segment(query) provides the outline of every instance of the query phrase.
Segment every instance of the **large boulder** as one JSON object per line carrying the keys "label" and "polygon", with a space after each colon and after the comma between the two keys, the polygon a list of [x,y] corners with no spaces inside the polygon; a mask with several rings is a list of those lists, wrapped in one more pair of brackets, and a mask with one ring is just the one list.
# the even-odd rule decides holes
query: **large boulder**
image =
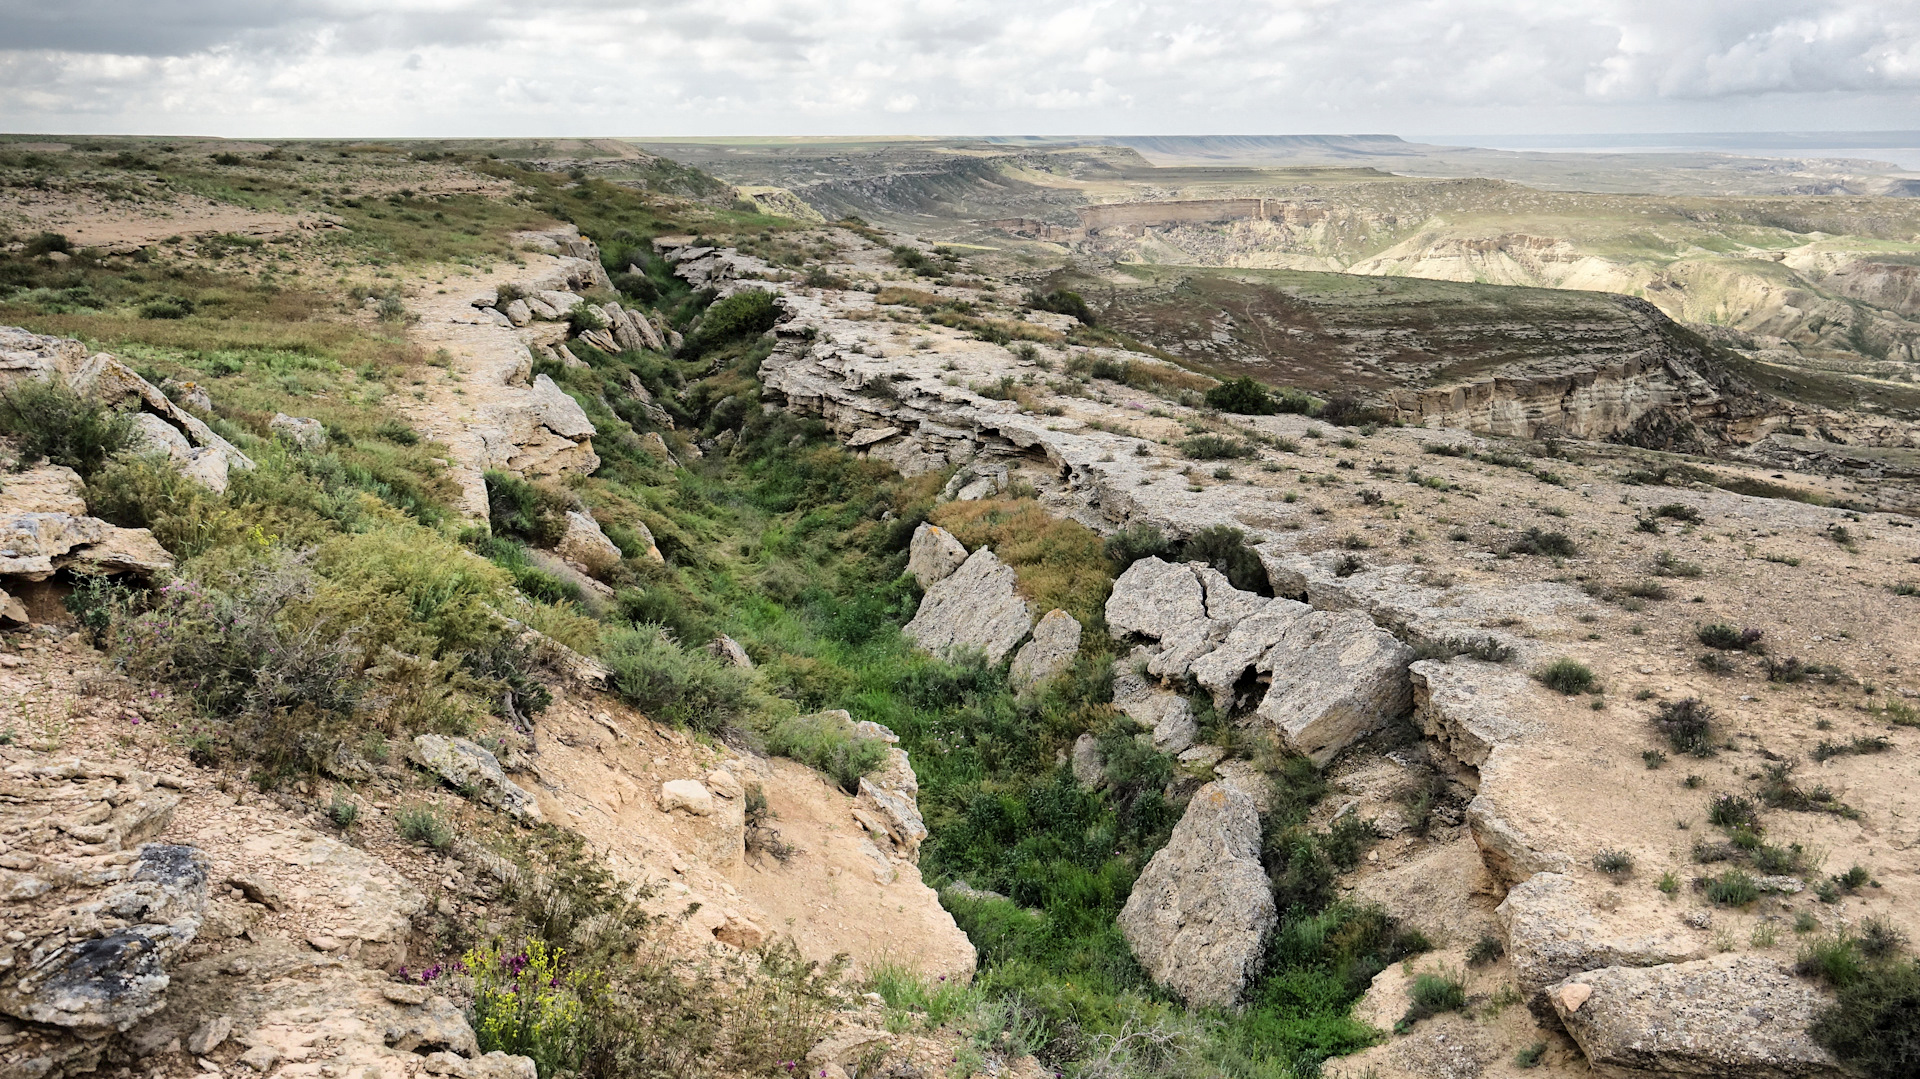
{"label": "large boulder", "polygon": [[1256,974],[1267,937],[1278,919],[1269,884],[1260,862],[1261,829],[1256,805],[1250,796],[1225,784],[1209,783],[1196,793],[1165,847],[1152,858],[1136,882],[1117,921],[1136,958],[1151,977],[1193,1005],[1232,1006]]}
{"label": "large boulder", "polygon": [[1743,1079],[1807,1079],[1851,1074],[1809,1036],[1809,1026],[1831,1000],[1810,982],[1791,975],[1775,961],[1755,955],[1726,955],[1697,961],[1648,967],[1609,967],[1581,973],[1556,985],[1546,994],[1564,1026],[1597,1074],[1637,1076],[1737,1076]]}
{"label": "large boulder", "polygon": [[1689,961],[1708,955],[1709,940],[1672,917],[1643,918],[1638,910],[1621,907],[1603,911],[1586,897],[1576,879],[1561,873],[1539,873],[1512,888],[1495,913],[1505,930],[1508,953],[1521,994],[1536,1011],[1545,1012],[1547,988],[1575,974],[1604,967],[1641,967]]}
{"label": "large boulder", "polygon": [[508,779],[495,756],[488,750],[464,738],[424,734],[413,739],[413,759],[423,768],[437,775],[451,786],[477,801],[504,811],[515,817],[534,823],[543,821],[542,813],[532,795]]}
{"label": "large boulder", "polygon": [[1278,641],[1257,663],[1258,670],[1271,673],[1271,684],[1256,713],[1275,730],[1287,748],[1323,765],[1348,744],[1406,711],[1412,697],[1406,669],[1413,657],[1412,650],[1359,613],[1312,611],[1289,624]]}
{"label": "large boulder", "polygon": [[1036,687],[1058,676],[1071,667],[1079,651],[1083,630],[1078,620],[1062,609],[1054,609],[1041,618],[1034,628],[1031,638],[1017,653],[1010,669],[1011,679],[1016,688],[1023,690]]}
{"label": "large boulder", "polygon": [[1106,619],[1112,633],[1121,639],[1130,634],[1138,634],[1160,640],[1187,625],[1207,618],[1204,589],[1200,580],[1186,564],[1171,564],[1152,556],[1136,561],[1116,579],[1105,607]]}
{"label": "large boulder", "polygon": [[944,579],[960,568],[968,558],[968,552],[952,534],[937,526],[923,522],[915,530],[909,548],[908,572],[912,574],[923,590]]}
{"label": "large boulder", "polygon": [[591,570],[600,571],[617,564],[622,556],[620,549],[604,533],[594,518],[580,511],[570,510],[566,512],[566,530],[555,547],[556,553]]}
{"label": "large boulder", "polygon": [[992,663],[998,663],[1027,633],[1034,619],[1029,604],[1016,593],[1017,574],[984,546],[973,553],[959,569],[927,590],[914,619],[904,627],[904,632],[921,647],[937,655],[950,653],[957,649],[979,649]]}

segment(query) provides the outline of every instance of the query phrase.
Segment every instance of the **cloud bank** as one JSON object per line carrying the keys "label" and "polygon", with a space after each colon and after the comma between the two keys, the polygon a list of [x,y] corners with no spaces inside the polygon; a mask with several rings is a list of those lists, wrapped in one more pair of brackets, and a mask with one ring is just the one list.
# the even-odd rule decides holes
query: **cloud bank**
{"label": "cloud bank", "polygon": [[1443,130],[1473,132],[1907,128],[1920,112],[1920,4],[1837,0],[1101,0],[1044,4],[998,0],[66,0],[0,0],[0,129],[15,131],[201,133],[231,135],[599,135],[911,133],[1260,133]]}

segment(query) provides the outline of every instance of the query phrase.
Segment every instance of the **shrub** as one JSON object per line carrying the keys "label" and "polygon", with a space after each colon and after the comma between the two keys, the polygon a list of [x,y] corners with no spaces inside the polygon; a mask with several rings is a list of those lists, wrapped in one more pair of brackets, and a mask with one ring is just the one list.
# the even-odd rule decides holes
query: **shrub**
{"label": "shrub", "polygon": [[857,735],[848,720],[829,712],[787,717],[777,720],[767,734],[767,750],[772,754],[791,758],[828,774],[848,793],[858,792],[860,778],[885,763],[888,757],[888,744],[881,740]]}
{"label": "shrub", "polygon": [[337,827],[344,831],[350,831],[358,821],[360,811],[357,802],[336,793],[331,800],[326,811],[327,818]]}
{"label": "shrub", "polygon": [[1245,375],[1223,383],[1207,391],[1204,398],[1208,407],[1231,413],[1246,415],[1270,415],[1279,411],[1278,404],[1262,384]]}
{"label": "shrub", "polygon": [[551,547],[565,534],[567,524],[565,515],[572,506],[571,498],[554,488],[529,482],[505,472],[489,470],[484,475],[493,534],[522,540],[534,546]]}
{"label": "shrub", "polygon": [[1508,553],[1555,557],[1571,557],[1578,554],[1578,546],[1571,538],[1560,532],[1547,532],[1534,527],[1509,542],[1506,549]]}
{"label": "shrub", "polygon": [[1663,550],[1656,556],[1653,571],[1656,575],[1683,578],[1700,578],[1704,572],[1703,568],[1698,564],[1684,561],[1673,555],[1671,551]]}
{"label": "shrub", "polygon": [[[759,289],[747,288],[709,306],[692,333],[685,339],[681,353],[682,358],[695,358],[731,342],[744,338],[754,337],[771,329],[779,322],[782,312],[772,293]],[[576,311],[585,305],[576,305]]]}
{"label": "shrub", "polygon": [[1709,756],[1713,753],[1711,740],[1716,716],[1711,707],[1697,698],[1689,698],[1662,704],[1654,719],[1654,726],[1666,737],[1673,750],[1700,757]]}
{"label": "shrub", "polygon": [[1404,1027],[1431,1016],[1464,1008],[1466,1001],[1464,982],[1461,978],[1445,969],[1417,973],[1407,990],[1411,1003],[1398,1025]]}
{"label": "shrub", "polygon": [[597,993],[603,980],[581,969],[567,969],[561,962],[564,953],[536,937],[524,941],[518,949],[496,945],[469,950],[461,959],[472,981],[472,1025],[481,1053],[500,1052],[532,1058],[540,1076],[577,1073],[587,1057],[590,1044],[590,1016],[587,1001]]}
{"label": "shrub", "polygon": [[1911,960],[1872,967],[1837,988],[1837,1001],[1823,1010],[1810,1029],[1813,1039],[1843,1061],[1853,1064],[1871,1079],[1892,1079],[1920,1074],[1920,961]]}
{"label": "shrub", "polygon": [[1758,886],[1749,874],[1737,869],[1729,869],[1718,877],[1709,880],[1705,888],[1707,899],[1717,905],[1736,907],[1743,907],[1756,901],[1759,896]]}
{"label": "shrub", "polygon": [[602,657],[613,673],[612,684],[621,697],[656,719],[704,732],[715,732],[739,718],[748,708],[751,682],[743,672],[718,661],[704,650],[686,650],[672,640],[661,626],[641,625],[631,629],[611,630],[602,637]]}
{"label": "shrub", "polygon": [[1522,1069],[1530,1069],[1538,1066],[1544,1059],[1548,1046],[1546,1042],[1540,1041],[1526,1048],[1517,1051],[1514,1058],[1515,1066]]}
{"label": "shrub", "polygon": [[1504,954],[1504,945],[1498,938],[1484,933],[1470,948],[1467,954],[1467,961],[1470,966],[1478,967],[1487,965],[1496,961]]}
{"label": "shrub", "polygon": [[1535,673],[1535,678],[1550,688],[1567,696],[1574,696],[1591,690],[1596,684],[1596,678],[1591,668],[1571,658],[1564,657],[1553,662]]}
{"label": "shrub", "polygon": [[1036,294],[1030,303],[1033,308],[1071,316],[1089,327],[1097,325],[1096,319],[1083,297],[1075,292],[1063,289],[1056,289],[1044,294]]}
{"label": "shrub", "polygon": [[62,234],[43,231],[27,241],[22,253],[27,258],[56,252],[70,255],[73,249],[71,241]]}
{"label": "shrub", "polygon": [[1667,503],[1654,510],[1652,515],[1657,518],[1664,518],[1697,524],[1703,521],[1702,516],[1693,508],[1681,503]]}
{"label": "shrub", "polygon": [[1156,525],[1149,523],[1137,523],[1122,528],[1106,539],[1103,550],[1122,572],[1138,560],[1148,557],[1172,558],[1176,544],[1166,538]]}
{"label": "shrub", "polygon": [[1794,966],[1795,972],[1803,977],[1818,978],[1837,988],[1852,984],[1861,976],[1864,966],[1856,939],[1844,934],[1807,941],[1799,947]]}
{"label": "shrub", "polygon": [[1620,878],[1631,874],[1635,861],[1629,852],[1611,848],[1607,848],[1597,852],[1592,861],[1595,868],[1611,877]]}
{"label": "shrub", "polygon": [[441,852],[450,850],[454,841],[454,833],[450,825],[430,806],[418,804],[396,808],[393,817],[396,829],[402,838]]}
{"label": "shrub", "polygon": [[20,461],[26,465],[44,459],[73,469],[87,479],[100,470],[112,456],[127,448],[134,439],[133,418],[75,392],[59,379],[28,379],[0,387],[0,434],[20,439]]}
{"label": "shrub", "polygon": [[1256,452],[1253,446],[1243,441],[1213,434],[1200,434],[1181,440],[1177,445],[1187,457],[1197,460],[1219,460],[1253,457]]}
{"label": "shrub", "polygon": [[1742,828],[1758,831],[1760,823],[1755,803],[1745,796],[1730,794],[1721,794],[1710,803],[1708,813],[1709,824],[1727,829]]}
{"label": "shrub", "polygon": [[1763,635],[1761,630],[1750,628],[1741,630],[1725,623],[1714,623],[1699,628],[1695,633],[1702,644],[1724,650],[1758,651],[1757,646]]}
{"label": "shrub", "polygon": [[141,319],[152,320],[179,320],[192,315],[195,306],[192,300],[171,296],[164,296],[145,302],[138,309],[138,314]]}
{"label": "shrub", "polygon": [[1195,533],[1181,545],[1180,561],[1205,562],[1226,576],[1234,588],[1270,596],[1272,591],[1264,565],[1257,554],[1246,542],[1245,532],[1231,526],[1214,525]]}

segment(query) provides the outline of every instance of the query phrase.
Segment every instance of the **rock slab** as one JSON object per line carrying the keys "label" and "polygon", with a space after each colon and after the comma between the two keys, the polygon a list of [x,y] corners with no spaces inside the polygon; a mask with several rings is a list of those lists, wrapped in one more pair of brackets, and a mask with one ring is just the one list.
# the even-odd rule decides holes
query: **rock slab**
{"label": "rock slab", "polygon": [[1071,667],[1079,651],[1083,630],[1081,624],[1068,612],[1057,608],[1044,615],[1035,626],[1031,638],[1017,653],[1011,667],[1011,679],[1018,689],[1031,689],[1056,677]]}
{"label": "rock slab", "polygon": [[912,574],[923,590],[944,579],[960,568],[967,560],[968,552],[952,534],[937,526],[923,522],[915,530],[909,548],[908,572]]}
{"label": "rock slab", "polygon": [[936,655],[950,654],[958,650],[979,649],[991,663],[998,663],[1027,633],[1033,621],[1030,605],[1016,593],[1017,576],[1013,568],[1000,561],[989,548],[982,547],[969,556],[959,569],[927,589],[915,618],[904,627],[905,633],[921,647]]}
{"label": "rock slab", "polygon": [[1209,783],[1196,793],[1166,846],[1154,856],[1137,881],[1117,921],[1136,958],[1151,977],[1193,1005],[1232,1006],[1256,974],[1267,936],[1278,919],[1269,884],[1259,859],[1261,831],[1254,799],[1226,784]]}
{"label": "rock slab", "polygon": [[515,817],[534,823],[542,821],[542,814],[532,795],[522,788],[508,780],[496,757],[488,750],[464,738],[424,734],[414,738],[414,759],[424,768],[436,774],[452,786],[478,801],[504,811]]}

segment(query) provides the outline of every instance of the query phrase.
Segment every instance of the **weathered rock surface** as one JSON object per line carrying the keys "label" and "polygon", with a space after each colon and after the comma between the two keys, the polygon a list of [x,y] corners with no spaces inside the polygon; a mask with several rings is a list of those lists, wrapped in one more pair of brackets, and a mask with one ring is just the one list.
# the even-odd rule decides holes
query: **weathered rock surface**
{"label": "weathered rock surface", "polygon": [[1727,955],[1697,961],[1647,967],[1612,966],[1580,973],[1552,987],[1546,994],[1568,1033],[1579,1045],[1597,1074],[1624,1076],[1738,1076],[1744,1079],[1799,1079],[1849,1074],[1808,1033],[1812,1021],[1831,1000],[1812,984],[1789,973],[1775,961],[1755,955]]}
{"label": "weathered rock surface", "polygon": [[707,646],[708,652],[728,666],[742,669],[753,669],[755,664],[742,645],[731,637],[723,634],[712,639]]}
{"label": "weathered rock surface", "polygon": [[0,516],[24,513],[45,513],[83,516],[87,514],[84,483],[76,472],[64,466],[43,463],[33,468],[0,477]]}
{"label": "weathered rock surface", "polygon": [[349,956],[369,966],[392,969],[407,962],[413,917],[426,907],[426,899],[402,875],[369,853],[300,825],[248,836],[242,843],[247,854],[273,867],[258,876],[228,880],[226,885],[240,889],[249,900],[276,911],[290,906],[296,893],[313,909],[327,912],[318,926],[322,951]]}
{"label": "weathered rock surface", "polygon": [[923,522],[915,530],[909,548],[908,572],[912,574],[923,590],[944,579],[960,568],[967,560],[968,552],[951,533],[937,526]]}
{"label": "weathered rock surface", "polygon": [[269,429],[276,435],[305,450],[317,451],[326,444],[327,433],[320,421],[312,418],[291,416],[284,413],[276,413],[269,423]]}
{"label": "weathered rock surface", "polygon": [[1558,873],[1539,873],[1513,887],[1495,911],[1507,936],[1507,949],[1521,993],[1537,1011],[1544,1005],[1546,988],[1570,976],[1603,967],[1645,967],[1704,958],[1710,944],[1701,935],[1670,920],[1654,924],[1662,928],[1650,928],[1630,910],[1602,911],[1585,898],[1574,878]]}
{"label": "weathered rock surface", "polygon": [[0,899],[8,902],[8,941],[0,944],[0,1013],[90,1035],[123,1030],[166,1004],[167,968],[197,936],[207,898],[206,859],[193,847],[144,842],[169,824],[179,797],[158,787],[154,774],[97,762],[68,761],[55,764],[11,767],[0,781],[0,834],[5,835],[5,868],[0,868]]}
{"label": "weathered rock surface", "polygon": [[669,780],[662,784],[659,801],[663,813],[681,809],[693,816],[700,817],[712,816],[715,808],[712,793],[697,779]]}
{"label": "weathered rock surface", "polygon": [[1082,733],[1076,739],[1070,751],[1069,762],[1075,780],[1083,789],[1094,790],[1105,784],[1106,778],[1103,758],[1096,739],[1091,733]]}
{"label": "weathered rock surface", "polygon": [[437,775],[451,786],[476,800],[507,812],[517,818],[536,823],[543,819],[537,803],[525,790],[508,780],[496,757],[488,750],[464,738],[426,734],[417,736],[413,743],[413,758],[420,766]]}
{"label": "weathered rock surface", "polygon": [[555,552],[564,558],[580,563],[591,570],[603,570],[619,562],[622,555],[620,550],[604,533],[595,518],[574,509],[566,512],[566,530],[555,547]]}
{"label": "weathered rock surface", "polygon": [[30,580],[44,580],[58,570],[70,568],[97,573],[133,572],[149,574],[172,568],[174,560],[153,538],[150,530],[120,528],[95,518],[59,513],[17,513],[0,516],[0,576],[20,576]]}
{"label": "weathered rock surface", "polygon": [[1413,651],[1363,616],[1352,612],[1329,613],[1315,610],[1290,624],[1276,644],[1255,664],[1258,670],[1271,673],[1272,682],[1256,713],[1259,719],[1272,725],[1286,746],[1322,765],[1354,740],[1406,711],[1412,699],[1406,671]]}
{"label": "weathered rock surface", "polygon": [[995,664],[1027,633],[1033,621],[1030,605],[1016,593],[1017,575],[1013,568],[1002,563],[989,548],[982,547],[969,556],[959,569],[927,589],[914,619],[905,626],[903,631],[921,647],[937,655],[960,649],[979,649]]}
{"label": "weathered rock surface", "polygon": [[1232,1006],[1256,973],[1267,937],[1278,918],[1267,879],[1259,861],[1260,823],[1253,799],[1238,790],[1214,782],[1197,791],[1166,846],[1154,856],[1136,882],[1118,920],[1136,958],[1151,977],[1194,1005]]}
{"label": "weathered rock surface", "polygon": [[1011,680],[1018,689],[1031,689],[1063,673],[1071,667],[1078,653],[1083,630],[1078,620],[1064,610],[1054,609],[1041,618],[1034,627],[1031,638],[1017,653],[1010,669]]}
{"label": "weathered rock surface", "polygon": [[217,490],[224,490],[228,470],[255,468],[250,458],[119,360],[106,353],[90,353],[80,341],[35,334],[16,327],[0,327],[0,388],[23,378],[59,378],[75,391],[114,407],[150,414],[172,428],[191,446],[184,457],[173,455],[169,438],[169,455],[183,471]]}
{"label": "weathered rock surface", "polygon": [[[857,820],[862,812],[870,819],[877,817],[883,827],[878,830],[868,827],[876,843],[884,844],[909,860],[917,859],[919,847],[929,833],[917,803],[919,787],[906,751],[890,747],[886,763],[860,780],[855,806]],[[878,724],[864,722],[855,726],[857,733],[892,743],[898,740],[891,730]],[[861,729],[878,728],[872,735]]]}
{"label": "weathered rock surface", "polygon": [[1487,867],[1504,885],[1511,886],[1540,873],[1568,873],[1573,865],[1571,856],[1550,847],[1549,843],[1520,822],[1523,817],[1506,803],[1499,780],[1502,769],[1524,767],[1521,758],[1508,746],[1496,746],[1483,762],[1480,771],[1480,792],[1469,802],[1466,815],[1469,829]]}
{"label": "weathered rock surface", "polygon": [[1521,719],[1533,686],[1525,673],[1497,664],[1459,657],[1443,662],[1426,659],[1409,665],[1415,722],[1458,763],[1476,769],[1485,763],[1497,745],[1519,739],[1526,730]]}
{"label": "weathered rock surface", "polygon": [[1189,624],[1207,619],[1204,591],[1200,580],[1187,565],[1169,563],[1152,556],[1136,561],[1116,579],[1104,610],[1108,624],[1115,636],[1135,633],[1161,640]]}

